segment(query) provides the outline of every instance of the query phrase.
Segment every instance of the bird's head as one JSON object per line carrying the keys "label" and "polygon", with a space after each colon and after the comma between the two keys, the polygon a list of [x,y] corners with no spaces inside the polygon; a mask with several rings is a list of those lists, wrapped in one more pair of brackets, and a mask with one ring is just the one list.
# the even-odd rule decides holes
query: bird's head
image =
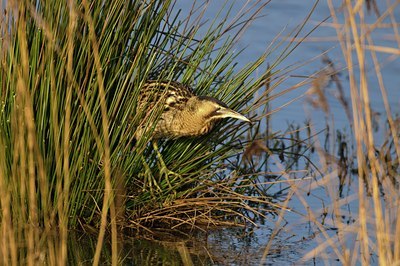
{"label": "bird's head", "polygon": [[[161,111],[159,119],[155,125],[152,138],[166,138],[173,139],[183,137],[197,137],[206,134],[212,130],[216,122],[225,118],[232,118],[249,122],[251,121],[241,114],[231,109],[224,103],[214,98],[206,96],[196,96],[190,87],[177,82],[148,81],[144,86],[138,100],[139,104],[139,111],[144,112],[148,112],[159,103],[165,105],[157,109]],[[144,133],[143,125],[151,123],[154,127],[153,121],[142,121],[142,125],[137,128],[135,135],[135,139],[140,139]]]}
{"label": "bird's head", "polygon": [[196,96],[189,99],[188,105],[191,110],[190,111],[196,114],[200,117],[204,119],[205,121],[216,122],[222,119],[227,118],[232,118],[248,122],[252,122],[248,118],[237,112],[231,109],[223,102],[211,97],[205,96]]}

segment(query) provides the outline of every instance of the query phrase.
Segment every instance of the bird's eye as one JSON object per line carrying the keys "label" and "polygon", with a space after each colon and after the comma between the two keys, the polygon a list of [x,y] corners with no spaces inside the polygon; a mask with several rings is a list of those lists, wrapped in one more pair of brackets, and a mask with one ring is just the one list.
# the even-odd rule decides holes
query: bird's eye
{"label": "bird's eye", "polygon": [[220,107],[216,107],[214,111],[213,112],[214,115],[219,115],[219,112],[223,109]]}

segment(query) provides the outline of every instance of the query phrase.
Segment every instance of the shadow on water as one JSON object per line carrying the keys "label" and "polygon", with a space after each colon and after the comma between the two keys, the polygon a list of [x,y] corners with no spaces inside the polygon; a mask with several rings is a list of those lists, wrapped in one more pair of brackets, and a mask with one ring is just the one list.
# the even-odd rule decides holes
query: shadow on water
{"label": "shadow on water", "polygon": [[[206,236],[193,235],[185,237],[173,235],[163,232],[157,236],[153,235],[153,239],[149,239],[143,236],[139,237],[119,237],[119,260],[121,264],[126,265],[213,265],[217,262],[211,254],[207,245]],[[70,254],[69,259],[70,264],[81,263],[91,265],[96,246],[97,239],[95,235],[75,232],[71,237],[69,242],[71,243],[69,250]],[[109,241],[103,246],[102,264],[111,264],[111,251],[110,242]]]}
{"label": "shadow on water", "polygon": [[[271,236],[272,224],[268,227],[264,226],[257,229],[251,228],[232,228],[214,229],[207,232],[188,232],[187,236],[167,234],[163,232],[158,235],[158,239],[147,239],[143,236],[133,237],[124,236],[124,239],[119,238],[119,260],[122,265],[251,265],[259,263],[263,255],[265,244]],[[306,244],[307,238],[302,238],[298,239],[292,235],[283,233],[273,239],[274,243],[269,255],[268,260],[264,265],[269,265],[280,262],[296,262],[300,256],[302,249],[298,247]],[[96,248],[97,236],[79,232],[71,232],[69,242],[69,265],[91,265]],[[109,241],[103,246],[102,259],[102,265],[111,265],[111,249]]]}

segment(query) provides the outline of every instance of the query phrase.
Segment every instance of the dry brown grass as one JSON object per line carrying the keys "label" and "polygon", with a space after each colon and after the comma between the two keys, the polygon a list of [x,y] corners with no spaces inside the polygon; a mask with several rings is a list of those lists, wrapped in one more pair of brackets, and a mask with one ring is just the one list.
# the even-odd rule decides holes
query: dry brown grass
{"label": "dry brown grass", "polygon": [[[306,254],[301,261],[305,262],[317,257],[329,263],[333,253],[342,265],[371,264],[376,257],[380,265],[398,265],[400,261],[400,246],[397,241],[400,237],[400,228],[399,205],[400,201],[399,182],[400,149],[398,120],[393,114],[384,80],[384,61],[380,61],[378,53],[392,54],[392,59],[399,55],[399,37],[398,22],[394,16],[399,1],[387,1],[386,9],[379,13],[375,1],[344,1],[339,9],[336,2],[328,0],[333,22],[331,26],[335,28],[346,66],[345,70],[349,79],[351,105],[346,103],[344,97],[337,97],[347,113],[355,143],[356,170],[358,179],[356,193],[343,198],[334,188],[338,187],[337,176],[351,178],[343,163],[337,155],[326,151],[316,139],[316,145],[324,174],[315,186],[324,186],[329,193],[331,205],[325,207],[333,212],[333,219],[328,221],[327,225],[337,229],[337,234],[330,234],[318,217],[321,210],[311,210],[307,201],[302,192],[305,188],[301,186],[292,186],[292,190],[308,210],[307,216],[317,227],[321,233],[316,239],[319,246]],[[314,107],[322,110],[327,114],[331,113],[324,90],[328,80],[335,82],[341,96],[344,89],[335,73],[343,71],[329,70],[329,66],[313,78],[312,88],[309,92],[309,101]],[[382,116],[387,117],[388,132],[382,132],[377,136],[374,126],[376,114],[371,108],[371,100],[372,90],[379,89],[386,113]],[[393,34],[389,46],[380,45],[380,35],[374,32],[381,27],[390,28]],[[353,214],[354,222],[347,223],[341,219],[345,214],[345,208],[350,202],[360,207]],[[368,24],[364,20],[368,16],[376,16],[375,22]],[[373,78],[378,81],[379,88],[371,87],[369,81]],[[365,14],[368,9],[374,10],[375,14]],[[347,149],[351,147],[351,142],[347,142]],[[355,243],[349,240],[355,238]]]}

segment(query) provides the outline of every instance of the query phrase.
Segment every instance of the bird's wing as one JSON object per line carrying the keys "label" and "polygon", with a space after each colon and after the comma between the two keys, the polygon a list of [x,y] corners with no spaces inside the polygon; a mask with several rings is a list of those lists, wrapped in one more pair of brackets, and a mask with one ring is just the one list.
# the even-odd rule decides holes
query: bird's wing
{"label": "bird's wing", "polygon": [[173,108],[177,109],[181,109],[188,99],[194,95],[192,88],[190,86],[176,82],[170,81],[156,81],[150,80],[145,83],[142,88],[139,97],[139,109],[142,110],[155,107],[154,106],[162,103],[165,106],[164,111],[167,111]]}

